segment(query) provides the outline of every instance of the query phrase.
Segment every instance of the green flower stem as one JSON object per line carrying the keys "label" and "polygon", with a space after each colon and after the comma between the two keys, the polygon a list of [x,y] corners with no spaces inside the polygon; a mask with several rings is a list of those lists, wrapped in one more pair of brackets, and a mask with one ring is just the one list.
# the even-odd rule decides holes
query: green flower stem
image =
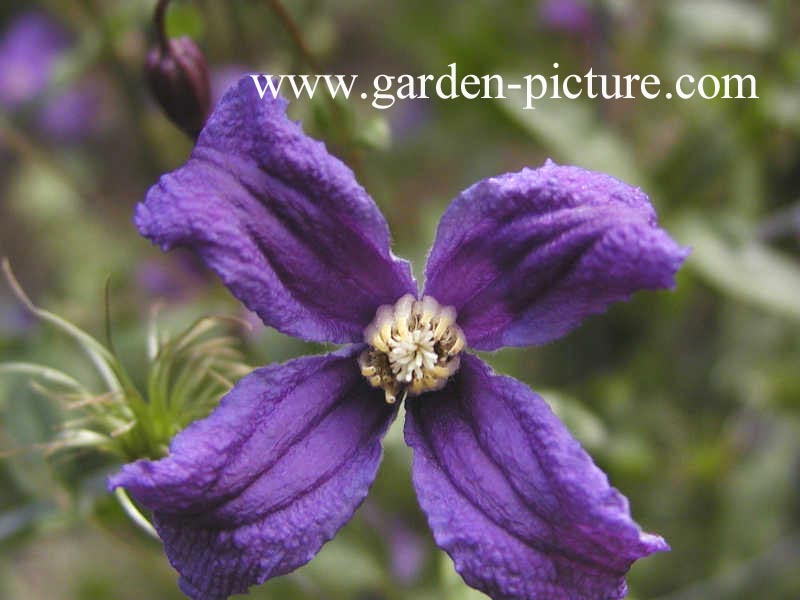
{"label": "green flower stem", "polygon": [[113,491],[118,502],[127,515],[133,522],[137,526],[148,535],[156,540],[160,540],[158,533],[150,522],[139,510],[131,500],[124,488],[118,487]]}
{"label": "green flower stem", "polygon": [[320,72],[319,65],[304,40],[298,26],[286,8],[280,0],[266,0],[275,15],[280,19],[290,36],[298,51],[313,73]]}

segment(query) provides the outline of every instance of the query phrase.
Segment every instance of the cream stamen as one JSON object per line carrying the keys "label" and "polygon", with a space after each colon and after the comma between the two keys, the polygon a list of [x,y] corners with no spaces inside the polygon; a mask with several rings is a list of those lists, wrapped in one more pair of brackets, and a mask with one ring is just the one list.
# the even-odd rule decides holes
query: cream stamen
{"label": "cream stamen", "polygon": [[466,340],[463,333],[456,323],[456,313],[453,307],[443,307],[432,297],[426,296],[419,300],[410,295],[405,295],[393,305],[383,305],[377,310],[375,318],[365,330],[365,342],[371,346],[359,356],[359,363],[362,373],[372,386],[384,389],[387,403],[403,400],[407,395],[416,396],[425,392],[441,389],[458,368],[460,363],[459,353],[464,348]]}

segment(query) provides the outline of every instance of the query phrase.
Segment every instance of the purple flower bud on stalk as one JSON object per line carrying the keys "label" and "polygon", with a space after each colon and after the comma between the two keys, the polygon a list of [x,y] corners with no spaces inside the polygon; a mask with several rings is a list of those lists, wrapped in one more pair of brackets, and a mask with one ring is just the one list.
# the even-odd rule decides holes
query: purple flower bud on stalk
{"label": "purple flower bud on stalk", "polygon": [[203,53],[190,37],[181,37],[168,40],[151,51],[148,56],[146,66],[147,79],[152,92],[168,116],[176,125],[193,138],[197,137],[203,127],[210,112],[211,104],[210,78],[207,64]]}

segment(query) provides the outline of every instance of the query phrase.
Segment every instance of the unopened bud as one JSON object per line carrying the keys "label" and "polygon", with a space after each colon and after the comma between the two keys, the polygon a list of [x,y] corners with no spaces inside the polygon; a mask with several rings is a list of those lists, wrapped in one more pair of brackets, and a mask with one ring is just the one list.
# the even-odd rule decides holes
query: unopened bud
{"label": "unopened bud", "polygon": [[146,67],[147,77],[152,92],[170,119],[185,132],[195,139],[204,125],[210,111],[211,101],[210,81],[208,67],[203,53],[193,40],[187,36],[168,40],[165,47],[160,44],[148,54]]}

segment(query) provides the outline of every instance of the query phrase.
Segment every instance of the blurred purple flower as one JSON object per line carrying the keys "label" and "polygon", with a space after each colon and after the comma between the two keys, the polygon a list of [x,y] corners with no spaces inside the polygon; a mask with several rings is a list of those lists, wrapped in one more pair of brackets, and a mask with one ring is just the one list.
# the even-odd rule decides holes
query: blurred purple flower
{"label": "blurred purple flower", "polygon": [[43,13],[35,11],[22,14],[12,21],[0,40],[0,102],[6,109],[13,109],[23,104],[30,102],[45,91],[50,81],[55,64],[69,44],[69,37],[61,26]]}
{"label": "blurred purple flower", "polygon": [[426,555],[424,541],[412,530],[400,523],[395,523],[388,534],[390,554],[390,569],[395,580],[404,585],[410,585],[417,580],[423,567]]}
{"label": "blurred purple flower", "polygon": [[661,537],[642,532],[631,517],[627,502],[539,396],[519,381],[498,374],[465,347],[485,351],[550,342],[568,333],[585,318],[640,289],[672,288],[675,273],[687,254],[659,226],[646,194],[609,176],[549,162],[543,166],[480,181],[459,195],[442,217],[428,262],[421,295],[407,263],[391,254],[388,224],[350,170],[285,115],[285,100],[259,99],[251,80],[245,78],[218,104],[186,165],[161,179],[138,208],[135,221],[141,233],[166,249],[183,245],[196,251],[239,299],[268,325],[305,340],[350,345],[327,355],[306,357],[258,369],[241,380],[208,418],[195,422],[173,440],[167,459],[130,463],[110,480],[111,487],[123,486],[149,510],[185,593],[195,599],[220,599],[303,565],[349,520],[373,482],[381,456],[381,438],[396,415],[398,402],[406,402],[405,440],[414,449],[413,482],[437,544],[447,551],[467,583],[498,599],[620,599],[626,592],[625,574],[636,559],[669,548]]}
{"label": "blurred purple flower", "polygon": [[66,141],[79,140],[95,131],[98,115],[101,105],[101,92],[97,81],[89,79],[82,83],[82,87],[73,87],[56,95],[42,107],[38,123],[41,130],[54,138]]}
{"label": "blurred purple flower", "polygon": [[58,62],[64,57],[71,47],[71,37],[60,24],[46,14],[36,11],[21,14],[11,23],[0,41],[0,106],[10,111],[19,109],[36,101],[41,101],[36,114],[37,125],[46,134],[59,139],[69,140],[80,139],[91,131],[100,103],[100,95],[97,82],[87,77],[68,89],[55,90],[53,84]]}
{"label": "blurred purple flower", "polygon": [[797,203],[787,208],[774,212],[761,221],[756,229],[758,237],[764,240],[770,241],[788,236],[793,236],[797,239],[800,239],[800,203]]}
{"label": "blurred purple flower", "polygon": [[166,261],[163,257],[156,259],[149,259],[142,262],[136,270],[137,284],[151,296],[172,301],[181,301],[189,299],[208,283],[208,271],[195,255],[186,251],[178,251]]}
{"label": "blurred purple flower", "polygon": [[387,513],[376,502],[366,502],[362,509],[362,513],[366,522],[371,526],[385,539],[389,556],[390,570],[395,580],[402,585],[412,585],[418,580],[427,559],[428,554],[425,541],[401,519],[394,515]]}
{"label": "blurred purple flower", "polygon": [[399,102],[389,114],[390,124],[393,139],[402,142],[416,137],[419,132],[427,127],[432,119],[432,107],[431,103],[425,100],[419,99],[414,101]]}
{"label": "blurred purple flower", "polygon": [[539,17],[545,28],[555,31],[573,34],[586,35],[593,33],[595,26],[595,19],[591,8],[584,0],[545,0],[540,4]]}
{"label": "blurred purple flower", "polygon": [[36,319],[28,310],[16,303],[7,303],[0,296],[0,337],[6,338],[10,338],[23,335],[31,330],[37,323]]}

